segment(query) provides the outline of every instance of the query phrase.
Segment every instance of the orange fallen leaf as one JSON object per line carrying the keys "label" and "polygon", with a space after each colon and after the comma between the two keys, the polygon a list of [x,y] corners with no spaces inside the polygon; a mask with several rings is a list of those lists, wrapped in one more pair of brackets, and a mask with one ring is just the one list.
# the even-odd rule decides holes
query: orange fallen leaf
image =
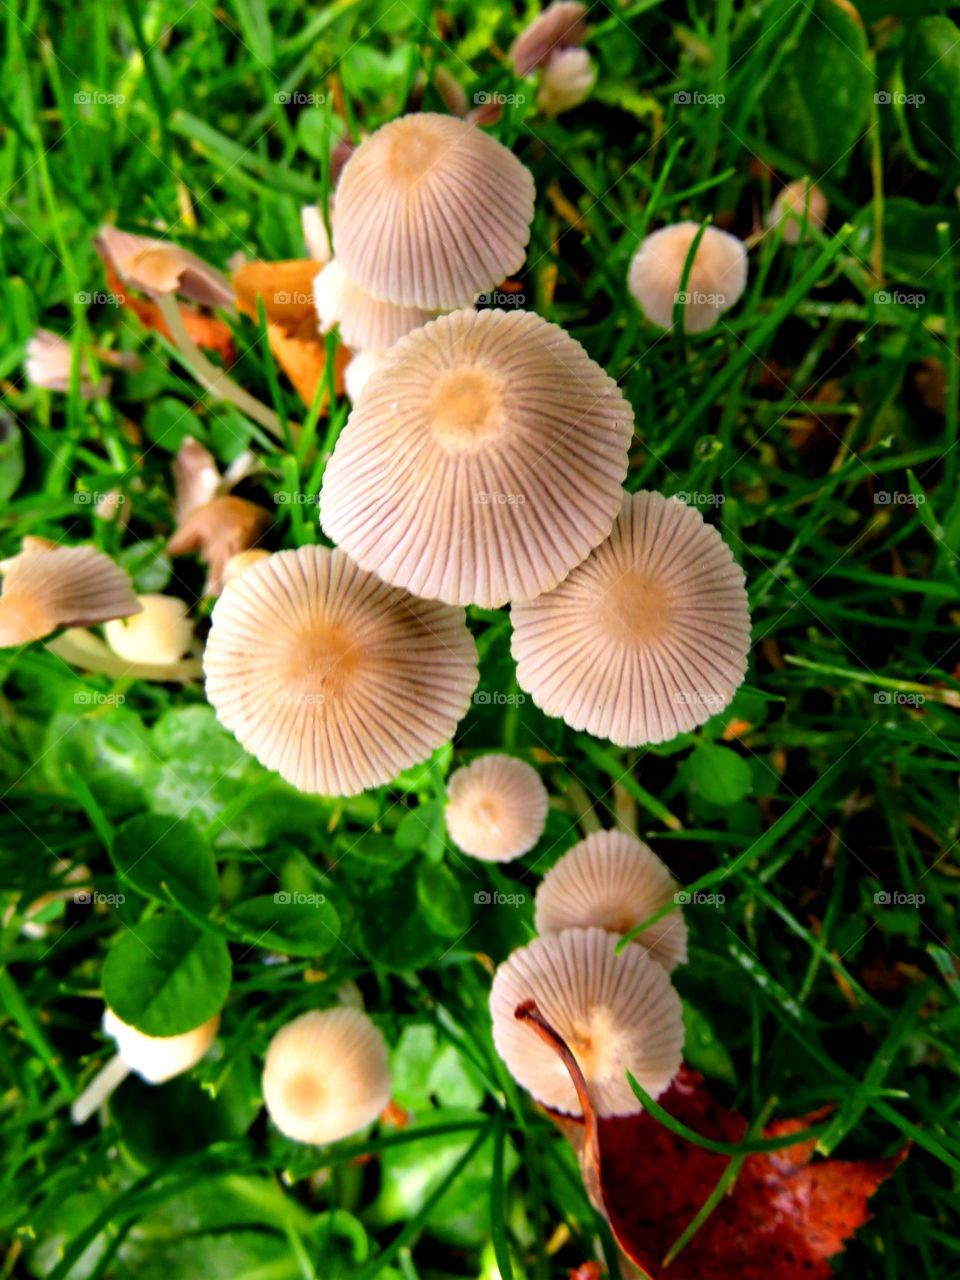
{"label": "orange fallen leaf", "polygon": [[[558,1054],[577,1089],[584,1120],[550,1114],[578,1151],[587,1191],[608,1220],[617,1243],[628,1259],[652,1280],[792,1280],[829,1280],[833,1273],[829,1261],[868,1217],[867,1201],[907,1153],[876,1161],[814,1160],[813,1140],[745,1157],[736,1180],[682,1250],[665,1267],[664,1258],[711,1195],[732,1157],[702,1148],[670,1130],[645,1111],[618,1117],[596,1117],[584,1078],[571,1051],[530,1001],[518,1006],[516,1014]],[[703,1137],[735,1146],[748,1138],[747,1119],[715,1102],[700,1075],[683,1066],[659,1105],[683,1125]],[[823,1120],[830,1107],[807,1116],[775,1122],[764,1131],[764,1137],[789,1137]]]}

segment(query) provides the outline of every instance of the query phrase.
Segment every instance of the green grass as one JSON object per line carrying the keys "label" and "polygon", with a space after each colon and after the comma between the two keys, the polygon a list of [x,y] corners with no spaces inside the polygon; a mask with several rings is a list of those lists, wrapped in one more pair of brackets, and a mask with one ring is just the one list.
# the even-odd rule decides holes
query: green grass
{"label": "green grass", "polygon": [[[957,282],[956,57],[942,27],[923,27],[909,4],[866,0],[861,27],[833,0],[599,3],[589,13],[599,82],[589,104],[547,122],[504,56],[524,17],[497,3],[451,0],[442,13],[418,0],[297,6],[266,1],[23,4],[2,7],[0,123],[0,383],[4,420],[21,432],[27,475],[0,511],[0,552],[11,555],[27,533],[95,543],[130,566],[140,588],[198,597],[199,567],[162,552],[171,524],[171,451],[185,430],[203,437],[224,463],[252,440],[264,468],[244,492],[314,495],[349,405],[317,420],[278,375],[256,324],[238,321],[237,382],[304,428],[295,451],[280,450],[239,415],[203,396],[168,344],[110,302],[91,240],[101,221],[164,233],[222,267],[235,252],[272,259],[302,256],[299,206],[328,197],[331,143],[400,114],[421,71],[424,106],[437,108],[432,72],[441,64],[475,92],[522,93],[494,131],[534,171],[539,199],[522,287],[526,305],[568,328],[625,389],[638,419],[628,486],[692,495],[745,567],[754,616],[749,679],[730,711],[665,747],[628,752],[575,734],[518,699],[475,705],[454,744],[457,761],[497,747],[537,760],[556,804],[540,846],[503,869],[454,857],[437,817],[450,751],[388,788],[345,802],[300,799],[236,751],[204,711],[202,690],[80,676],[40,647],[0,651],[0,878],[5,904],[0,981],[3,1275],[83,1276],[458,1277],[559,1277],[592,1255],[600,1229],[564,1142],[513,1084],[491,1048],[484,955],[497,962],[531,935],[531,900],[541,874],[583,831],[620,822],[649,841],[688,889],[725,900],[687,906],[692,960],[676,977],[688,1010],[687,1058],[748,1118],[835,1106],[818,1148],[847,1159],[913,1148],[836,1270],[849,1278],[948,1277],[960,1272],[957,935],[960,724]],[[202,927],[232,942],[234,967],[219,1056],[159,1091],[130,1081],[115,1098],[108,1127],[70,1128],[68,1102],[105,1052],[98,1028],[105,949],[158,905],[117,875],[108,851],[127,817],[145,811],[197,821],[217,855],[222,907]],[[319,1153],[281,1141],[258,1113],[259,1062],[273,1031],[354,980],[396,1052],[397,1097],[416,1122]],[[682,216],[755,235],[746,297],[709,335],[680,338],[647,327],[625,291],[626,268],[640,236]],[[37,326],[143,358],[141,373],[115,376],[113,397],[91,403],[30,388],[21,375],[25,343]],[[270,964],[232,912],[248,898],[280,889],[327,894],[340,918],[340,938],[321,956]],[[832,203],[828,228],[794,249],[761,227],[778,181],[814,174]],[[91,868],[89,887],[125,902],[59,909],[42,939],[20,932],[26,906],[61,883],[58,858]],[[485,692],[516,695],[507,613],[471,610]],[[312,503],[278,503],[270,546],[294,546],[321,538]],[[99,522],[85,496],[120,487],[130,525]],[[424,866],[446,868],[449,905],[417,899]],[[945,376],[944,406],[925,404],[918,375],[935,361]],[[525,893],[522,906],[475,907],[475,893]],[[925,95],[923,106],[874,101],[879,90]],[[674,102],[677,92],[724,96],[721,104]],[[293,93],[324,95],[320,106],[280,101]],[[920,306],[876,297],[920,293]]]}

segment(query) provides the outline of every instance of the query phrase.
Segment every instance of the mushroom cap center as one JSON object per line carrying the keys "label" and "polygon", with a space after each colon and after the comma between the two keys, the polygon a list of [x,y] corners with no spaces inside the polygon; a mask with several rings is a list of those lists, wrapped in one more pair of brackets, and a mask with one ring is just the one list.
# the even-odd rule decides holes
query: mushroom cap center
{"label": "mushroom cap center", "polygon": [[351,681],[363,659],[363,651],[355,631],[341,624],[324,623],[300,630],[291,639],[284,666],[284,676],[292,694],[305,700],[312,699],[320,703],[341,693]]}
{"label": "mushroom cap center", "polygon": [[670,628],[675,618],[675,601],[671,592],[653,576],[637,570],[630,570],[617,579],[606,591],[603,604],[607,618],[626,641],[639,645],[649,645],[663,638]]}
{"label": "mushroom cap center", "polygon": [[325,1103],[326,1091],[322,1082],[316,1073],[304,1070],[292,1076],[286,1085],[285,1100],[290,1109],[300,1115],[307,1116],[320,1109]]}
{"label": "mushroom cap center", "polygon": [[622,1036],[610,1009],[603,1005],[597,1005],[588,1010],[585,1014],[573,1020],[567,1040],[588,1082],[601,1083],[619,1073],[623,1069],[619,1064]]}
{"label": "mushroom cap center", "polygon": [[430,428],[436,441],[453,452],[469,452],[478,448],[493,436],[499,435],[502,425],[502,399],[496,378],[487,371],[470,366],[448,370],[438,378],[432,390],[428,404],[427,415]]}
{"label": "mushroom cap center", "polygon": [[449,148],[450,142],[420,121],[413,120],[405,122],[393,131],[386,149],[386,172],[397,181],[413,185],[429,172]]}

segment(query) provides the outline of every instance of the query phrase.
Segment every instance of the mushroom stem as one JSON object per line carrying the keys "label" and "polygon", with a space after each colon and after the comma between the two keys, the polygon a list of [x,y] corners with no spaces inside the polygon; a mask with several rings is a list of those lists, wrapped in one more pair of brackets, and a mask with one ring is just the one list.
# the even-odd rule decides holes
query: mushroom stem
{"label": "mushroom stem", "polygon": [[81,670],[118,679],[132,677],[155,681],[184,683],[202,678],[202,663],[198,657],[187,657],[171,664],[136,663],[128,661],[114,654],[107,645],[91,632],[81,628],[69,628],[46,643],[46,648],[63,661]]}
{"label": "mushroom stem", "polygon": [[71,1107],[71,1118],[73,1123],[79,1125],[85,1123],[123,1081],[129,1073],[129,1068],[118,1053],[109,1060],[94,1077],[88,1086],[74,1101]]}
{"label": "mushroom stem", "polygon": [[573,1053],[563,1038],[542,1016],[535,1000],[529,999],[517,1006],[514,1013],[516,1019],[527,1024],[559,1057],[571,1078],[583,1113],[584,1125],[584,1152],[592,1154],[598,1151],[597,1124],[595,1111],[583,1073]]}
{"label": "mushroom stem", "polygon": [[174,341],[187,360],[194,375],[203,387],[212,394],[233,404],[265,428],[278,439],[283,439],[283,429],[278,415],[242,388],[207,358],[189,335],[183,323],[178,304],[173,295],[158,294],[156,300]]}

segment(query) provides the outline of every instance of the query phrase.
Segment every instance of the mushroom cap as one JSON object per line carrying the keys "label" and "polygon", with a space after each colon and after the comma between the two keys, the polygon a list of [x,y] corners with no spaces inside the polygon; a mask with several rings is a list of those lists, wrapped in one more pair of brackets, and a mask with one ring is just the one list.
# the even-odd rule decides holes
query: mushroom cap
{"label": "mushroom cap", "polygon": [[628,747],[665,741],[698,726],[728,705],[745,675],[750,636],[750,621],[743,573],[717,531],[704,522],[700,512],[675,499],[648,491],[624,495],[620,513],[608,539],[554,591],[512,609],[512,650],[520,686],[547,715],[558,716],[574,728]]}
{"label": "mushroom cap", "polygon": [[115,654],[131,662],[162,665],[178,663],[190,647],[193,637],[193,626],[186,603],[181,598],[160,594],[146,594],[137,597],[142,611],[127,620],[111,620],[104,625],[104,637]]}
{"label": "mushroom cap", "polygon": [[804,223],[821,227],[825,224],[830,205],[822,190],[807,179],[799,179],[786,184],[776,196],[766,218],[766,224],[770,229],[782,223],[782,238],[786,243],[794,245],[799,243]]}
{"label": "mushroom cap", "polygon": [[452,736],[477,683],[476,649],[461,610],[411,597],[358,568],[342,551],[311,545],[274,554],[228,583],[215,608],[204,658],[207,695],[220,720],[249,752],[300,790],[331,795],[351,795],[392,780],[403,769],[422,761]]}
{"label": "mushroom cap", "polygon": [[301,208],[301,226],[307,250],[311,258],[320,263],[324,264],[330,261],[332,254],[330,239],[323,217],[322,208],[318,205],[308,205]]}
{"label": "mushroom cap", "polygon": [[450,837],[463,852],[486,861],[507,862],[533,849],[544,828],[548,805],[547,792],[536,770],[524,761],[502,754],[489,754],[476,759],[470,764],[455,771],[449,779],[445,818]]}
{"label": "mushroom cap", "polygon": [[554,117],[579,105],[589,97],[596,78],[596,68],[587,50],[580,48],[568,48],[556,51],[550,56],[543,70],[537,96],[538,106],[545,115]]}
{"label": "mushroom cap", "polygon": [[201,506],[191,509],[178,525],[167,544],[169,554],[176,556],[197,552],[208,567],[208,578],[205,588],[205,594],[219,595],[223,588],[227,563],[234,556],[253,547],[265,533],[271,522],[271,514],[258,504],[233,496],[219,496]]}
{"label": "mushroom cap", "polygon": [[[30,385],[64,394],[70,391],[73,357],[73,348],[71,343],[59,335],[49,330],[41,328],[36,331],[26,345],[25,373]],[[87,370],[84,352],[81,351],[79,362],[79,390],[81,398],[86,400],[99,398],[108,395],[111,387],[111,380],[104,375],[95,385]]]}
{"label": "mushroom cap", "polygon": [[381,127],[358,147],[344,168],[338,185],[333,224],[334,252],[352,279],[375,297],[398,304],[429,309],[445,309],[469,305],[477,293],[492,288],[523,265],[534,208],[534,183],[530,172],[505,146],[460,119],[431,113],[403,116]]}
{"label": "mushroom cap", "polygon": [[221,1021],[219,1013],[201,1025],[187,1032],[169,1037],[152,1037],[123,1022],[109,1007],[105,1007],[102,1022],[103,1030],[116,1041],[118,1054],[129,1069],[151,1084],[160,1084],[191,1069],[204,1057],[216,1037]]}
{"label": "mushroom cap", "polygon": [[[674,899],[678,887],[666,866],[643,841],[621,831],[596,831],[569,849],[545,875],[535,895],[535,928],[541,936],[573,928],[597,927],[618,936],[628,932]],[[679,908],[644,930],[633,940],[669,972],[687,959],[687,928]]]}
{"label": "mushroom cap", "polygon": [[109,258],[121,280],[150,295],[178,293],[195,302],[212,307],[231,307],[234,299],[233,291],[227,278],[196,255],[167,240],[129,233],[105,224],[98,233],[97,248]]}
{"label": "mushroom cap", "polygon": [[374,1121],[390,1100],[391,1080],[386,1044],[380,1031],[366,1014],[354,1008],[342,1007],[305,1013],[282,1027],[271,1040],[264,1063],[262,1090],[267,1111],[274,1124],[288,1138],[304,1143],[325,1144],[350,1136]]}
{"label": "mushroom cap", "polygon": [[[685,332],[698,333],[712,328],[721,314],[736,304],[747,285],[747,255],[743,241],[713,226],[707,226],[697,249],[686,285],[683,316]],[[678,299],[686,259],[700,224],[688,221],[662,228],[643,239],[631,262],[628,277],[629,290],[649,320],[664,329],[672,328],[674,304]]]}
{"label": "mushroom cap", "polygon": [[339,325],[341,338],[350,348],[382,350],[390,347],[408,332],[421,326],[433,317],[432,311],[380,301],[352,280],[338,260],[334,259],[325,266],[314,280],[315,304],[322,334]]}
{"label": "mushroom cap", "polygon": [[510,51],[516,73],[520,77],[528,75],[537,67],[543,65],[554,51],[580,44],[584,37],[587,6],[574,0],[558,0],[540,13],[536,19],[517,37]]}
{"label": "mushroom cap", "polygon": [[345,390],[352,403],[356,403],[373,374],[379,370],[387,360],[387,353],[383,351],[369,350],[356,352],[344,370],[344,384]]}
{"label": "mushroom cap", "polygon": [[631,1114],[642,1109],[626,1078],[628,1069],[647,1092],[655,1097],[665,1090],[680,1066],[684,1032],[680,1000],[662,966],[654,962],[642,948],[630,947],[617,956],[617,938],[599,928],[569,930],[539,938],[512,953],[495,974],[490,997],[494,1044],[513,1077],[543,1105],[573,1115],[582,1114],[570,1076],[557,1054],[514,1015],[518,1005],[534,999],[543,1017],[566,1042],[582,1070],[596,1111],[601,1116]]}
{"label": "mushroom cap", "polygon": [[3,591],[0,601],[0,648],[15,646],[42,638],[60,627],[87,626],[139,613],[141,609],[128,574],[107,556],[90,545],[41,547],[34,544],[27,547],[18,555],[4,562]]}
{"label": "mushroom cap", "polygon": [[324,474],[320,519],[326,533],[363,567],[416,594],[452,603],[497,607],[512,599],[528,599],[556,585],[608,534],[617,512],[633,427],[632,410],[615,383],[565,331],[531,312],[464,311],[443,315],[400,341],[358,399]]}

